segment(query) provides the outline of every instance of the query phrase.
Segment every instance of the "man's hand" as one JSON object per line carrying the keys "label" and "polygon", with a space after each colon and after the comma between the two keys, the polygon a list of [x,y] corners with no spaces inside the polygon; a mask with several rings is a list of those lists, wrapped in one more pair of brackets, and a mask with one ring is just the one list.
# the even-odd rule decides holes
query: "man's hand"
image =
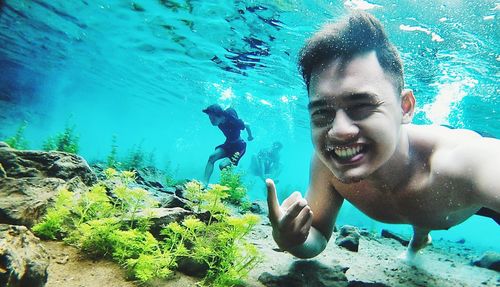
{"label": "man's hand", "polygon": [[276,242],[281,249],[286,250],[305,242],[308,236],[312,224],[313,214],[305,199],[301,195],[299,192],[295,192],[283,201],[282,205],[280,207],[277,197],[275,184],[271,179],[267,179],[266,184],[268,193],[267,197],[269,212],[269,218],[273,228],[273,236]]}
{"label": "man's hand", "polygon": [[250,135],[249,137],[248,135],[248,141],[252,141],[254,138],[254,137]]}

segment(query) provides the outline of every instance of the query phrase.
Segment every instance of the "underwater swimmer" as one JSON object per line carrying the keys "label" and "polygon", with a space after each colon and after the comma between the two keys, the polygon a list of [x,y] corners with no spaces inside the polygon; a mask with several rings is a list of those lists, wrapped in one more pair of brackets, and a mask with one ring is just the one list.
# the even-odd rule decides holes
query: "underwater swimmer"
{"label": "underwater swimmer", "polygon": [[409,263],[414,263],[418,252],[432,241],[429,235],[430,230],[447,229],[464,221],[484,208],[498,214],[500,210],[500,181],[497,176],[500,163],[500,140],[483,137],[474,131],[427,125],[411,125],[416,101],[412,91],[403,89],[404,84],[402,62],[395,47],[389,42],[380,22],[368,13],[356,12],[343,21],[328,25],[311,37],[301,51],[299,65],[308,90],[312,140],[315,149],[310,168],[310,182],[306,199],[297,191],[279,205],[273,180],[267,179],[269,216],[273,229],[273,236],[279,247],[300,258],[311,258],[322,252],[331,236],[338,213],[344,200],[348,201],[372,218],[387,223],[409,224],[413,226],[413,235],[405,255]]}
{"label": "underwater swimmer", "polygon": [[218,127],[223,133],[226,138],[225,142],[222,144],[217,146],[214,151],[209,157],[205,168],[204,177],[204,181],[207,185],[213,172],[214,165],[216,161],[223,159],[218,166],[221,170],[232,165],[237,166],[240,160],[245,153],[246,149],[246,142],[241,138],[240,134],[242,130],[246,130],[248,135],[248,140],[252,142],[253,138],[249,124],[240,119],[233,108],[222,109],[222,107],[217,104],[213,104],[202,110],[205,113],[209,116],[211,124]]}

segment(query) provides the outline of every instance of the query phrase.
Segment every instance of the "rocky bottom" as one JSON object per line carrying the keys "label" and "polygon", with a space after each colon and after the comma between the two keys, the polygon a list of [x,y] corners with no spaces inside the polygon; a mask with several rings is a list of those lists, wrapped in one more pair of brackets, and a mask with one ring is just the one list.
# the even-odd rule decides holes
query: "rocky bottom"
{"label": "rocky bottom", "polygon": [[[287,253],[277,250],[271,235],[271,227],[265,222],[252,231],[250,242],[258,246],[266,259],[252,270],[244,286],[281,286],[285,287],[304,286],[318,287],[325,286],[437,286],[441,287],[474,286],[500,286],[500,272],[474,266],[471,263],[480,256],[465,244],[437,240],[423,252],[421,266],[415,267],[405,264],[399,257],[406,248],[396,240],[367,233],[362,234],[359,239],[359,247],[357,252],[350,251],[337,245],[332,240],[325,251],[316,258],[309,260],[299,260]],[[60,242],[43,241],[43,244],[51,258],[48,270],[48,287],[71,286],[86,287],[137,286],[139,285],[126,279],[126,272],[115,263],[105,260],[93,261],[82,257],[75,249]],[[177,273],[172,280],[152,282],[150,286],[162,286],[183,287],[194,286],[199,279]]]}

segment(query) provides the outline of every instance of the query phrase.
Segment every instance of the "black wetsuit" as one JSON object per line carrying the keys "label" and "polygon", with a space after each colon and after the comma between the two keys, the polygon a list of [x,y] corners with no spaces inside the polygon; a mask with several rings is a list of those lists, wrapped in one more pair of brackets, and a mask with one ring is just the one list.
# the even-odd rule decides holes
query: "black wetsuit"
{"label": "black wetsuit", "polygon": [[[236,112],[230,108],[224,111],[225,121],[217,126],[222,131],[226,138],[226,141],[222,144],[217,146],[215,149],[219,148],[223,149],[225,153],[225,157],[229,158],[233,165],[238,165],[238,163],[241,158],[246,151],[246,143],[240,136],[241,131],[245,129],[245,125],[242,120],[238,118]],[[236,155],[237,152],[240,155]]]}

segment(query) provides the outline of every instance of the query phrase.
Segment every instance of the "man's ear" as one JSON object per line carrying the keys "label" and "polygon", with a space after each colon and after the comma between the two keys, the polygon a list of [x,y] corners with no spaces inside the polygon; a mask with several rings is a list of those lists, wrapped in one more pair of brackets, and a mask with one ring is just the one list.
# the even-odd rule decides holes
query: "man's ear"
{"label": "man's ear", "polygon": [[401,107],[403,115],[402,119],[402,123],[405,124],[411,123],[412,120],[414,115],[414,112],[416,101],[412,90],[408,89],[406,89],[402,91],[401,96]]}

